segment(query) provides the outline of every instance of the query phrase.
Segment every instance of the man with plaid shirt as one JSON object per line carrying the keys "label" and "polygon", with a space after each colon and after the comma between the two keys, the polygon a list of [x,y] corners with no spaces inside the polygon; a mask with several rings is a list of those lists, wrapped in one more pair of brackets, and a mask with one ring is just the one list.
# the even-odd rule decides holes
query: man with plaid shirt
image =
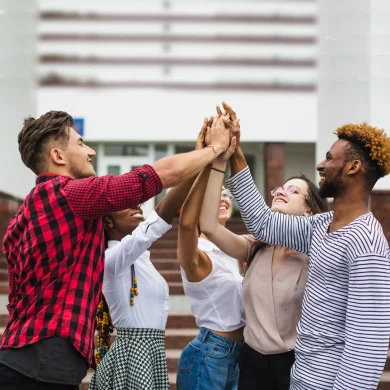
{"label": "man with plaid shirt", "polygon": [[19,148],[23,162],[38,175],[35,186],[27,196],[25,201],[9,224],[3,243],[3,249],[8,263],[9,285],[9,302],[8,307],[10,318],[0,345],[0,386],[2,390],[29,389],[77,389],[93,359],[94,320],[101,293],[104,261],[104,244],[102,216],[111,212],[135,207],[161,192],[163,188],[172,187],[196,174],[229,147],[229,131],[221,119],[210,134],[212,145],[202,150],[163,158],[152,165],[145,165],[123,175],[96,177],[91,161],[96,152],[87,146],[73,128],[73,118],[64,112],[50,111],[38,119],[30,118],[25,120],[24,126],[18,136]]}

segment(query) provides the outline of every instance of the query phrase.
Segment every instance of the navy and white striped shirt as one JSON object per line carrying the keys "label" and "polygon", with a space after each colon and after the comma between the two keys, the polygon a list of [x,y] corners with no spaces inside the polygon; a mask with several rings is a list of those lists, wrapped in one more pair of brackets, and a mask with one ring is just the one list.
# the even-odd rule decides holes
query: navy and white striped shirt
{"label": "navy and white striped shirt", "polygon": [[388,256],[388,244],[379,223],[371,213],[364,214],[345,227],[329,234],[328,229],[333,217],[333,212],[324,213],[311,217],[300,217],[271,212],[258,192],[248,168],[228,179],[228,187],[237,201],[244,221],[250,233],[262,242],[291,248],[309,255],[309,274],[302,306],[302,316],[297,328],[296,361],[292,370],[291,389],[336,390],[376,390],[385,363],[389,346],[390,324],[390,266]]}

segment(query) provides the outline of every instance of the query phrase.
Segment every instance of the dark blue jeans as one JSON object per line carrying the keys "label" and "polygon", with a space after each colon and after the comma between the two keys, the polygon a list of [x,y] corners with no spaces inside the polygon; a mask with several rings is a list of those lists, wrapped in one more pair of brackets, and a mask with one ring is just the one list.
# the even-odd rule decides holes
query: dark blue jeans
{"label": "dark blue jeans", "polygon": [[205,328],[201,328],[199,333],[195,339],[191,341],[183,351],[180,358],[178,366],[177,383],[177,390],[236,390],[238,386],[239,369],[238,368],[238,358],[241,347],[243,343],[239,342],[235,342],[224,337],[217,335]]}

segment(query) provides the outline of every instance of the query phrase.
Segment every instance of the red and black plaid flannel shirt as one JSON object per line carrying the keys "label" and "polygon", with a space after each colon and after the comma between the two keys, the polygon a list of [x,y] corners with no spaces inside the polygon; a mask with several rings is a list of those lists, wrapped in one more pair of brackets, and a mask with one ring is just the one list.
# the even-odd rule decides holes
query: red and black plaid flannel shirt
{"label": "red and black plaid flannel shirt", "polygon": [[81,354],[91,363],[93,355],[93,346],[96,310],[101,294],[104,260],[104,244],[102,216],[110,212],[135,207],[161,192],[162,188],[161,180],[151,166],[145,165],[121,176],[92,177],[76,180],[69,177],[52,175],[38,175],[36,186],[30,193],[16,215],[10,222],[3,243],[3,250],[7,258],[9,281],[9,303],[7,307],[10,314],[10,320],[3,335],[0,348],[18,348],[55,335],[68,339]]}

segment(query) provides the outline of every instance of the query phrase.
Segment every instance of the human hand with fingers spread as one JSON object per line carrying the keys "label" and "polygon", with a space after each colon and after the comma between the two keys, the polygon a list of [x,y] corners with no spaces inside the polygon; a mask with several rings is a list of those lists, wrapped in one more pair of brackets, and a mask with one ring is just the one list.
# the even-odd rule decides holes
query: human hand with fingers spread
{"label": "human hand with fingers spread", "polygon": [[229,118],[228,122],[224,124],[229,127],[231,134],[231,138],[236,137],[236,146],[234,152],[230,156],[230,162],[231,174],[234,175],[244,169],[247,165],[244,155],[240,146],[240,129],[239,120],[235,112],[230,105],[229,105],[223,100],[222,104],[224,111],[223,113],[219,106],[216,106],[217,113],[220,118],[228,116]]}
{"label": "human hand with fingers spread", "polygon": [[230,129],[231,133],[231,137],[236,137],[236,143],[238,148],[240,144],[240,123],[239,125],[240,120],[237,116],[234,110],[224,101],[222,103],[223,108],[225,112],[223,113],[219,105],[216,106],[216,110],[219,117],[224,116],[224,117],[229,116],[229,120],[224,124]]}
{"label": "human hand with fingers spread", "polygon": [[195,150],[199,150],[203,149],[206,145],[206,142],[205,144],[207,130],[209,123],[209,118],[205,117],[200,131],[195,145]]}

